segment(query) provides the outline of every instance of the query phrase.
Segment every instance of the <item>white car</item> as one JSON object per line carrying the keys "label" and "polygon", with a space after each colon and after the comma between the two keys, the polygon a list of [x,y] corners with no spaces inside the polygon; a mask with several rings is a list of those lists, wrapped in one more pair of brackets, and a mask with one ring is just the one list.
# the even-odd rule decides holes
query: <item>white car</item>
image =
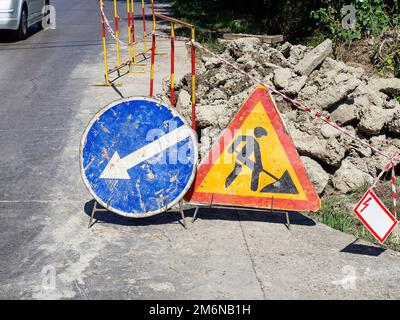
{"label": "white car", "polygon": [[48,10],[49,0],[0,0],[0,30],[12,30],[15,34],[16,38],[20,40],[26,39],[28,34],[28,28],[33,25],[41,21],[49,13]]}

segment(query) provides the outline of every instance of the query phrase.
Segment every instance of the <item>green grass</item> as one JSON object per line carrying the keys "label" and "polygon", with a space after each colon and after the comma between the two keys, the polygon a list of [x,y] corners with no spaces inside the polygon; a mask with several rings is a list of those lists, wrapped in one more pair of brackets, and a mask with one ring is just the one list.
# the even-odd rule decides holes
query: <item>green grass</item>
{"label": "green grass", "polygon": [[[382,246],[384,248],[400,251],[400,243],[398,243],[396,235],[396,228],[386,241],[384,245],[380,245],[378,241],[373,236],[363,225],[353,212],[353,209],[358,202],[369,187],[368,183],[364,183],[354,190],[351,194],[345,195],[336,195],[326,196],[322,201],[321,209],[315,213],[311,213],[310,217],[317,221],[327,225],[334,229],[353,235],[357,238]],[[391,195],[391,187],[390,182],[385,181],[379,183],[376,189],[374,190],[390,211],[393,212],[393,205]],[[400,186],[399,180],[396,185]]]}
{"label": "green grass", "polygon": [[326,35],[321,31],[317,29],[318,30],[312,31],[311,30],[310,35],[305,38],[303,42],[304,45],[310,47],[316,47],[326,39]]}

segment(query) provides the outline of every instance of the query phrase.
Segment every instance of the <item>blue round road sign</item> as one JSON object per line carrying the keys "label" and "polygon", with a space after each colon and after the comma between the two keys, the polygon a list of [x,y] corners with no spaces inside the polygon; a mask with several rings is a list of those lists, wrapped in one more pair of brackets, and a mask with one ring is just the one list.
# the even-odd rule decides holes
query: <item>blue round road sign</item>
{"label": "blue round road sign", "polygon": [[98,203],[115,213],[130,217],[144,217],[154,215],[165,211],[182,199],[193,181],[197,164],[198,153],[197,144],[197,135],[185,122],[183,118],[171,107],[159,101],[150,98],[138,97],[133,97],[114,102],[98,112],[90,122],[83,135],[80,150],[80,163],[83,180],[89,191]]}

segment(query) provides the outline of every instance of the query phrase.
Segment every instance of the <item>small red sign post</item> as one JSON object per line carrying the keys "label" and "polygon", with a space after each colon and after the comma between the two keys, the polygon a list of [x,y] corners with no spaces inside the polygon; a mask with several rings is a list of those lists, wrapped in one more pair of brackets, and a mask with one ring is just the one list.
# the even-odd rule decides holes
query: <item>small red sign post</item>
{"label": "small red sign post", "polygon": [[399,223],[373,191],[369,189],[357,205],[353,211],[362,222],[365,226],[374,236],[382,245],[385,242],[387,238],[396,226]]}

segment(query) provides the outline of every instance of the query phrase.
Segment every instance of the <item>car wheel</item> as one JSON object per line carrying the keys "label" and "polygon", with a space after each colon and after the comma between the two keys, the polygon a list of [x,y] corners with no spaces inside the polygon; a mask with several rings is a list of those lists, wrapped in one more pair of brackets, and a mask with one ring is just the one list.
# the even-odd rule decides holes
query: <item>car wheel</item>
{"label": "car wheel", "polygon": [[48,28],[49,27],[51,23],[50,18],[50,2],[51,1],[47,0],[44,2],[44,6],[42,10],[43,16],[41,21],[37,23],[37,25],[40,30],[44,30]]}
{"label": "car wheel", "polygon": [[47,21],[46,22],[48,27],[51,23],[50,16],[50,7],[49,9],[50,1],[48,0],[44,2],[46,3],[45,4],[46,10],[44,14],[47,19]]}
{"label": "car wheel", "polygon": [[28,22],[27,11],[25,7],[22,9],[19,27],[17,31],[16,32],[16,36],[17,40],[23,40],[27,38],[28,34]]}

